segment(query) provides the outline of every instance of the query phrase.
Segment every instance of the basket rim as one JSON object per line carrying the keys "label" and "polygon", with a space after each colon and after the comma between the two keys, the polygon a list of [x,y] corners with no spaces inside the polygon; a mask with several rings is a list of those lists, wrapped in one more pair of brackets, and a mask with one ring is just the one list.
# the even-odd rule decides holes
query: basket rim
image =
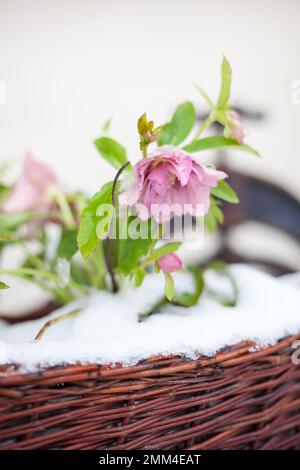
{"label": "basket rim", "polygon": [[300,332],[296,334],[284,337],[272,345],[264,347],[258,347],[256,343],[252,341],[244,341],[224,348],[214,356],[210,357],[201,355],[196,359],[191,359],[181,355],[163,355],[151,356],[132,365],[128,365],[119,363],[111,364],[85,363],[67,364],[45,367],[38,367],[36,371],[22,371],[21,366],[17,364],[4,364],[0,365],[0,386],[8,386],[25,384],[42,381],[49,381],[49,384],[56,381],[70,382],[76,379],[80,380],[85,376],[90,379],[93,376],[103,379],[134,378],[148,378],[158,375],[171,375],[179,371],[186,372],[201,368],[228,368],[243,363],[262,360],[265,356],[274,354],[274,364],[280,364],[280,356],[275,354],[280,350],[290,347],[293,342],[300,339]]}

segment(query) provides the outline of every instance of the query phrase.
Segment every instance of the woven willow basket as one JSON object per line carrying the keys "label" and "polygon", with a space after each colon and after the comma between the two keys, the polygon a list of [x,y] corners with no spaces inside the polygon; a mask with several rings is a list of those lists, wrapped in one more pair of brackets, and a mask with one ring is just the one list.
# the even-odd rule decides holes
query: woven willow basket
{"label": "woven willow basket", "polygon": [[0,376],[0,449],[102,449],[106,450],[165,449],[201,450],[210,449],[300,449],[300,366],[294,365],[291,360],[293,341],[300,339],[299,335],[283,339],[275,345],[266,349],[253,351],[253,344],[247,343],[228,348],[212,358],[202,357],[197,360],[185,360],[180,357],[154,357],[131,367],[88,365],[77,365],[44,369],[36,373],[18,373],[18,366],[2,366]]}

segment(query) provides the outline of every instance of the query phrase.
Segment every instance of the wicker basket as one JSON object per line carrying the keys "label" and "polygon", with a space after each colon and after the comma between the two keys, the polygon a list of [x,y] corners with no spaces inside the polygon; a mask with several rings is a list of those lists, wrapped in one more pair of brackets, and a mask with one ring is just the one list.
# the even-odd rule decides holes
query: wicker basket
{"label": "wicker basket", "polygon": [[189,450],[222,449],[300,449],[300,366],[293,365],[291,359],[293,340],[300,339],[298,335],[286,338],[269,348],[256,351],[252,350],[253,344],[247,343],[228,348],[213,358],[202,357],[192,361],[176,357],[154,357],[131,367],[88,365],[79,365],[51,368],[35,373],[20,374],[16,366],[3,366],[0,375],[0,449],[102,449],[121,450],[144,449],[182,449]]}

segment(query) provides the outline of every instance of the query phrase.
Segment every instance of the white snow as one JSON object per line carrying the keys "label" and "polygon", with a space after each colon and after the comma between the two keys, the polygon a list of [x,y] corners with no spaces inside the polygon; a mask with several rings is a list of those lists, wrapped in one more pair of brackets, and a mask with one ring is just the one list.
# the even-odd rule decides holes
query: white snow
{"label": "white snow", "polygon": [[[96,292],[52,313],[42,319],[12,326],[0,321],[0,363],[19,363],[27,370],[32,370],[38,367],[67,363],[111,363],[120,362],[126,365],[135,363],[152,355],[181,354],[193,359],[201,354],[212,356],[224,346],[237,343],[243,340],[254,340],[261,347],[271,344],[283,337],[300,331],[300,288],[289,279],[282,280],[245,265],[233,265],[229,268],[238,288],[239,295],[236,307],[224,307],[205,292],[198,305],[188,309],[169,305],[161,308],[159,313],[150,316],[142,322],[138,322],[138,316],[162,297],[163,289],[163,278],[158,274],[149,275],[140,289],[125,286],[117,295],[104,292]],[[68,312],[79,307],[83,309],[77,317],[65,320],[50,327],[39,342],[33,342],[34,337],[47,320]],[[177,274],[174,279],[178,291],[191,290],[192,280],[188,274]],[[229,286],[217,276],[208,277],[209,285],[223,294],[228,292]]]}

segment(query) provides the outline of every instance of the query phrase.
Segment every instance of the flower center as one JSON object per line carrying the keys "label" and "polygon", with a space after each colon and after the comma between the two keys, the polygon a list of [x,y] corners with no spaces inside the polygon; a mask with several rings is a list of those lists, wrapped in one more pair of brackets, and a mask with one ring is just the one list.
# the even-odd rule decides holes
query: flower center
{"label": "flower center", "polygon": [[176,183],[177,179],[176,175],[174,173],[168,172],[168,174],[169,186],[173,186]]}

